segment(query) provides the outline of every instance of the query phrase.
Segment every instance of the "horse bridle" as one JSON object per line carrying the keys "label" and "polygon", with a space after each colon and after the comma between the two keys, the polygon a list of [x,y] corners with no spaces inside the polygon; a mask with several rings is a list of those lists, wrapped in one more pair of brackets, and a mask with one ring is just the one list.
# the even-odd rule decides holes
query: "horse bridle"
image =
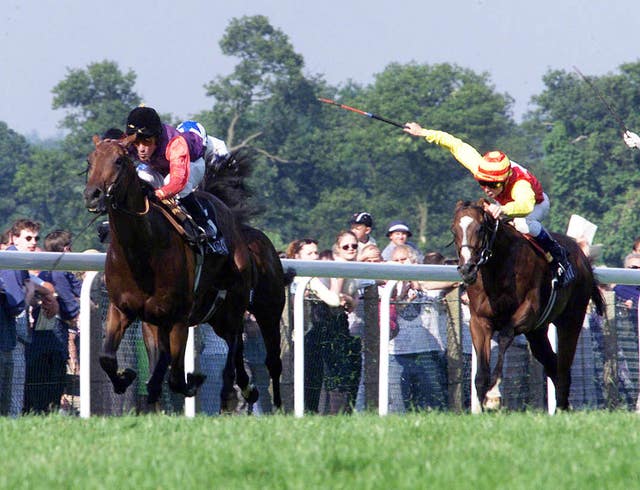
{"label": "horse bridle", "polygon": [[[479,253],[478,251],[479,260],[476,263],[477,266],[483,265],[491,258],[493,245],[495,241],[500,220],[495,218],[493,228],[489,223],[489,221],[485,213],[483,222],[481,226],[482,236],[482,240]],[[462,244],[459,249],[468,248],[472,252],[477,248],[467,244]]]}
{"label": "horse bridle", "polygon": [[130,161],[126,154],[118,157],[115,164],[121,163],[121,164],[115,179],[112,183],[106,186],[105,193],[105,199],[107,199],[111,208],[132,216],[145,216],[149,211],[150,205],[148,196],[144,195],[145,203],[145,207],[143,211],[131,211],[124,207],[118,205],[117,199],[114,198],[113,190],[117,188],[121,181],[123,172],[124,164],[126,164]]}

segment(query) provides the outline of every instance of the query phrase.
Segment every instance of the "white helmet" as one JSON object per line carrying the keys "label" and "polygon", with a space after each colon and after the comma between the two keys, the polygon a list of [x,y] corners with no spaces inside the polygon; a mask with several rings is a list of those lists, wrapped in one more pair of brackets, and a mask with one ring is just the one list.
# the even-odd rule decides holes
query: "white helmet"
{"label": "white helmet", "polygon": [[205,148],[207,144],[207,136],[206,131],[203,125],[195,121],[191,120],[187,120],[179,124],[176,128],[180,133],[188,132],[192,132],[198,135],[202,139],[202,143]]}

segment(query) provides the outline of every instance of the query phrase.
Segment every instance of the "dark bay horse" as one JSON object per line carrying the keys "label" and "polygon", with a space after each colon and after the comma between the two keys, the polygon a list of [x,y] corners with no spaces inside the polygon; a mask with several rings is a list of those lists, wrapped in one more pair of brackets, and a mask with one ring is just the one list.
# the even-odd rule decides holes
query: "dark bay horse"
{"label": "dark bay horse", "polygon": [[[279,321],[284,303],[284,277],[280,261],[271,243],[265,235],[243,223],[242,196],[237,195],[233,211],[218,197],[205,193],[198,193],[199,199],[206,200],[215,214],[218,227],[229,248],[229,255],[207,254],[203,257],[194,251],[168,219],[148,188],[137,176],[135,168],[125,148],[131,141],[101,141],[94,136],[95,149],[88,157],[88,176],[84,195],[86,207],[93,212],[108,213],[111,238],[105,265],[105,278],[110,300],[103,351],[100,356],[100,363],[112,382],[116,393],[123,393],[136,376],[131,370],[119,371],[116,353],[125,330],[136,318],[141,320],[152,373],[147,385],[151,404],[158,399],[165,374],[169,368],[169,385],[173,391],[189,396],[194,396],[205,377],[190,372],[185,379],[184,358],[189,326],[208,322],[228,346],[228,356],[223,372],[222,407],[225,412],[236,402],[235,382],[249,403],[257,401],[257,390],[249,384],[249,378],[244,368],[242,335],[245,310],[253,313],[261,328],[267,351],[266,363],[273,382],[274,405],[280,406],[279,379],[281,370]],[[241,183],[242,174],[231,179]],[[235,161],[237,174],[242,165]],[[243,190],[242,185],[236,185],[235,190]]]}
{"label": "dark bay horse", "polygon": [[[452,230],[459,259],[459,270],[467,288],[471,316],[470,327],[473,345],[477,355],[478,367],[475,382],[478,397],[483,407],[488,408],[488,391],[500,383],[505,352],[517,334],[525,334],[534,356],[543,366],[547,375],[554,382],[558,409],[569,409],[570,371],[588,303],[592,298],[599,313],[604,312],[604,301],[593,273],[591,265],[574,240],[563,235],[553,234],[555,239],[568,250],[576,275],[576,280],[565,288],[552,287],[553,272],[546,259],[526,238],[505,221],[494,220],[483,208],[487,200],[482,199],[476,203],[458,201],[454,214]],[[499,354],[494,371],[490,373],[491,337],[498,331]],[[557,327],[557,356],[553,351],[546,335],[550,321]]]}

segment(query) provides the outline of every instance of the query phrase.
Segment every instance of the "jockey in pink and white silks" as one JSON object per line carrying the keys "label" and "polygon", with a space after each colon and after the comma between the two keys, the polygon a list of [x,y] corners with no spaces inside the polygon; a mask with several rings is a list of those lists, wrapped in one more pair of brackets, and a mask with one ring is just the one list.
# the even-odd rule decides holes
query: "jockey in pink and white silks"
{"label": "jockey in pink and white silks", "polygon": [[126,135],[137,135],[131,149],[132,156],[138,161],[137,170],[138,176],[154,188],[156,197],[162,200],[176,198],[201,229],[201,241],[206,244],[214,253],[228,254],[226,245],[206,207],[202,206],[192,193],[202,182],[206,169],[205,157],[207,153],[206,147],[208,140],[204,127],[194,121],[186,121],[176,128],[162,123],[156,111],[149,107],[137,107],[130,112],[127,120]]}
{"label": "jockey in pink and white silks", "polygon": [[549,199],[537,178],[525,168],[512,161],[501,151],[490,151],[483,156],[475,148],[456,137],[443,131],[425,129],[415,122],[406,123],[404,131],[414,136],[424,137],[427,142],[436,144],[449,150],[459,163],[470,171],[485,193],[493,202],[484,209],[497,220],[502,214],[512,219],[516,229],[533,237],[543,250],[551,256],[556,266],[560,284],[563,288],[575,280],[575,273],[568,257],[567,251],[546,231],[541,222],[548,216],[550,208]]}

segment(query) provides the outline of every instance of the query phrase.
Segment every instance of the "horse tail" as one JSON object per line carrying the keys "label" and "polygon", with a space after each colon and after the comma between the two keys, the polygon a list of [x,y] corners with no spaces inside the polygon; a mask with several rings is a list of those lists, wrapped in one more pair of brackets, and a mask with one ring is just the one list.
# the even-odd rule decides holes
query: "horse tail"
{"label": "horse tail", "polygon": [[594,279],[592,287],[591,298],[596,308],[598,315],[603,316],[605,315],[606,307],[604,298],[601,291],[599,287],[599,283]]}
{"label": "horse tail", "polygon": [[252,217],[261,213],[265,210],[256,204],[252,199],[254,193],[246,181],[250,176],[253,169],[255,152],[244,147],[231,152],[227,159],[218,166],[214,165],[208,166],[204,177],[203,186],[205,191],[218,197],[229,208],[240,223],[246,223]]}
{"label": "horse tail", "polygon": [[286,286],[290,285],[293,281],[297,274],[294,268],[287,268],[284,272],[284,280],[285,286]]}

